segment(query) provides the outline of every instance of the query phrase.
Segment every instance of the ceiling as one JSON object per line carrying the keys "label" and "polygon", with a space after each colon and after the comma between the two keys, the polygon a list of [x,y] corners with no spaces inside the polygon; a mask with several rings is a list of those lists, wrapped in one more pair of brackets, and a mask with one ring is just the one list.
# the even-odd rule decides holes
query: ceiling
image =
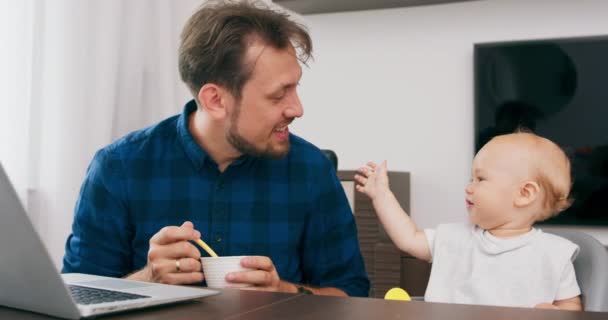
{"label": "ceiling", "polygon": [[477,1],[475,0],[274,0],[273,2],[299,14],[313,14],[337,12],[394,8],[414,6],[428,5],[449,3],[469,1]]}

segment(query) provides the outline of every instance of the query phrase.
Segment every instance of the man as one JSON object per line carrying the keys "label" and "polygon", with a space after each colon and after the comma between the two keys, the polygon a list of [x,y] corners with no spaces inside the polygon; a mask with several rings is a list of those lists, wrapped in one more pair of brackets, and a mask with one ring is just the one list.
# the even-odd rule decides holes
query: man
{"label": "man", "polygon": [[201,252],[190,242],[201,237],[221,256],[246,255],[241,264],[256,271],[227,274],[227,282],[251,284],[257,290],[289,292],[311,292],[315,294],[367,296],[369,284],[359,248],[354,220],[343,191],[330,163],[316,147],[289,132],[288,125],[304,113],[296,91],[302,72],[299,62],[305,62],[311,52],[311,41],[307,32],[283,14],[245,2],[208,2],[191,17],[183,30],[179,54],[180,75],[194,96],[194,100],[186,104],[182,114],[165,120],[151,127],[130,134],[97,152],[87,172],[76,207],[72,233],[67,240],[63,272],[77,272],[175,284],[199,283],[204,280],[200,260]]}

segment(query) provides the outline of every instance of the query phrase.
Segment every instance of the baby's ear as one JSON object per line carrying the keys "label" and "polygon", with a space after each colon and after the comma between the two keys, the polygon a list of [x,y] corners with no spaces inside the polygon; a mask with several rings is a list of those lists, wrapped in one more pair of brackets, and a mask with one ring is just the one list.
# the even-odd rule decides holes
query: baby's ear
{"label": "baby's ear", "polygon": [[524,207],[529,205],[535,201],[538,197],[540,193],[540,188],[537,182],[531,181],[526,181],[520,185],[515,201],[515,207]]}

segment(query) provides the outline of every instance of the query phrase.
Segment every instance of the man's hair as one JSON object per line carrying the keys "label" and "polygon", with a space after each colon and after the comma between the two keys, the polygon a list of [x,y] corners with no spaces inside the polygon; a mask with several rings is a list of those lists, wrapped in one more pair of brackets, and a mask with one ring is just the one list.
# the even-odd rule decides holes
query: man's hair
{"label": "man's hair", "polygon": [[208,1],[199,8],[190,18],[182,31],[179,52],[179,69],[182,80],[186,83],[198,103],[198,93],[203,85],[207,83],[214,83],[226,88],[234,96],[239,99],[244,85],[250,77],[254,66],[245,62],[245,56],[249,45],[255,41],[260,41],[267,45],[280,49],[287,49],[291,44],[298,52],[298,58],[304,65],[312,53],[312,44],[310,36],[303,26],[289,19],[289,14],[272,10],[267,5],[257,1],[226,1]]}

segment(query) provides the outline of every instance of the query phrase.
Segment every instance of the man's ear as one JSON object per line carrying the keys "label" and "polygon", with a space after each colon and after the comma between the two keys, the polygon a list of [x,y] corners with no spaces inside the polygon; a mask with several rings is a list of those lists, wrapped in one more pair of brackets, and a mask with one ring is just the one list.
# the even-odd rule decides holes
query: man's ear
{"label": "man's ear", "polygon": [[539,197],[540,193],[540,188],[537,182],[531,181],[525,181],[519,188],[515,201],[515,207],[524,207],[529,205],[535,201]]}
{"label": "man's ear", "polygon": [[223,119],[226,115],[226,111],[223,97],[225,94],[225,90],[221,87],[215,84],[211,83],[207,83],[200,88],[198,95],[198,99],[200,103],[202,109],[213,118],[217,120]]}

